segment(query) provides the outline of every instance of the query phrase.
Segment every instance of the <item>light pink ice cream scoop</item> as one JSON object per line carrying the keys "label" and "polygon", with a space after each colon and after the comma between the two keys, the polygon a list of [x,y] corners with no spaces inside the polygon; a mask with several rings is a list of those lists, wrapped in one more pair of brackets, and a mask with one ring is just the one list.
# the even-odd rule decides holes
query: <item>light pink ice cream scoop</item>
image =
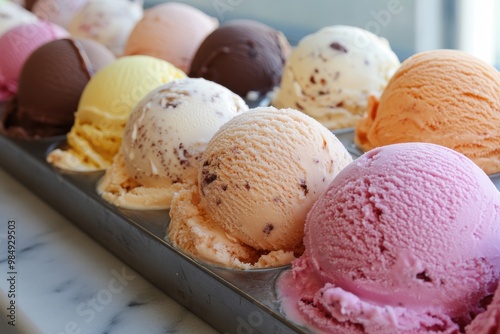
{"label": "light pink ice cream scoop", "polygon": [[175,2],[167,2],[158,4],[145,10],[143,18],[136,24],[129,37],[126,44],[124,53],[127,55],[147,55],[165,60],[171,63],[185,72],[188,73],[190,69],[192,60],[198,48],[203,41],[212,31],[218,27],[219,23],[217,19],[208,15],[194,7],[183,3]]}
{"label": "light pink ice cream scoop", "polygon": [[341,171],[309,212],[305,227],[305,255],[293,264],[293,271],[285,275],[279,285],[285,312],[329,333],[460,333],[473,316],[484,310],[484,298],[492,294],[500,277],[500,195],[488,176],[468,158],[461,154],[438,145],[419,143],[407,143],[381,147],[368,152]]}
{"label": "light pink ice cream scoop", "polygon": [[1,52],[0,63],[0,101],[5,101],[17,93],[18,80],[21,72],[22,67],[32,52],[42,45],[50,41],[60,38],[68,37],[69,33],[62,28],[52,23],[42,21],[38,21],[33,23],[27,23],[16,26],[0,36],[0,48]]}

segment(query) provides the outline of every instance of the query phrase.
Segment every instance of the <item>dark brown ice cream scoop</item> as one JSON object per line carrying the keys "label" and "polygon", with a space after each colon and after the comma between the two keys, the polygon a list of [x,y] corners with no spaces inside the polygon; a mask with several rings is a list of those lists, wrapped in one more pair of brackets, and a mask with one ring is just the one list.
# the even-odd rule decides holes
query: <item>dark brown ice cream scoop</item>
{"label": "dark brown ice cream scoop", "polygon": [[115,57],[106,47],[94,41],[84,39],[66,38],[53,41],[43,45],[32,53],[21,70],[19,81],[18,94],[9,104],[0,126],[0,132],[6,135],[21,138],[39,138],[66,134],[73,124],[79,100],[85,86],[91,77],[101,68],[114,61]]}
{"label": "dark brown ice cream scoop", "polygon": [[285,62],[291,48],[285,36],[280,32],[258,21],[239,19],[229,21],[211,33],[202,43],[196,53],[191,65],[190,77],[202,77],[220,84],[226,87],[242,97],[246,97],[249,92],[253,91],[264,94],[270,91],[279,84]]}

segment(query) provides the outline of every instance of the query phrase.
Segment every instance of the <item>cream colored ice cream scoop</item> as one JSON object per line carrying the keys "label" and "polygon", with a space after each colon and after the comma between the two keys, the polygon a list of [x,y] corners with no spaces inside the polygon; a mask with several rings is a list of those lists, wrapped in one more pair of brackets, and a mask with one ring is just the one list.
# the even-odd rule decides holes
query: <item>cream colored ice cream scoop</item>
{"label": "cream colored ice cream scoop", "polygon": [[92,39],[101,43],[110,49],[117,57],[122,55],[127,41],[132,30],[136,24],[143,16],[142,0],[108,0],[104,1],[96,0],[91,0],[81,8],[73,17],[69,23],[68,30],[72,35],[76,37]]}
{"label": "cream colored ice cream scoop", "polygon": [[246,103],[238,96],[223,86],[204,79],[184,78],[159,86],[140,101],[134,109],[126,125],[120,151],[113,164],[99,184],[98,190],[105,199],[118,206],[134,209],[149,209],[168,208],[173,193],[183,187],[196,184],[202,154],[211,138],[221,126],[235,116],[248,110]]}
{"label": "cream colored ice cream scoop", "polygon": [[303,38],[287,59],[279,88],[275,93],[272,104],[279,108],[293,108],[302,111],[316,119],[331,130],[354,126],[366,110],[368,95],[380,96],[387,83],[400,64],[397,57],[390,47],[388,41],[375,35],[368,31],[355,27],[338,25],[325,27],[314,33]]}

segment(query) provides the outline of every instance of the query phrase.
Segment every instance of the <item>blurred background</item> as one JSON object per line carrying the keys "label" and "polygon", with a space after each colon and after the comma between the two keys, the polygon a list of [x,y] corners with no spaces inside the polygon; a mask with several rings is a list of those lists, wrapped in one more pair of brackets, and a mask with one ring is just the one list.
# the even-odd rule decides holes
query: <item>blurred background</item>
{"label": "blurred background", "polygon": [[[490,0],[353,0],[349,1],[339,0],[271,0],[175,0],[192,5],[217,18],[222,22],[237,18],[249,18],[259,20],[284,32],[291,44],[296,44],[300,39],[324,26],[342,24],[358,26],[388,39],[393,49],[402,61],[414,53],[432,49],[445,48],[460,49],[473,54],[498,68],[500,64],[500,1]],[[156,0],[145,0],[145,8],[165,1]]]}

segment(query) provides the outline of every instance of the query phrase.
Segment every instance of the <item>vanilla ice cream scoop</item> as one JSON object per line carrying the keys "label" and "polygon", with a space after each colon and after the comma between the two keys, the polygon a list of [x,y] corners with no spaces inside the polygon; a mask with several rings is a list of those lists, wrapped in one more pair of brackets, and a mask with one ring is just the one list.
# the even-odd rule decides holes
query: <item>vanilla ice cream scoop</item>
{"label": "vanilla ice cream scoop", "polygon": [[36,0],[32,6],[31,11],[39,18],[44,21],[52,22],[62,27],[67,28],[73,17],[76,14],[90,1],[88,0],[68,0],[64,1],[58,0]]}
{"label": "vanilla ice cream scoop", "polygon": [[368,95],[379,96],[400,64],[399,60],[390,47],[388,41],[360,28],[339,25],[326,27],[303,38],[287,59],[281,80],[280,87],[275,93],[272,104],[279,108],[293,108],[302,111],[316,119],[331,130],[354,126],[366,110]]}
{"label": "vanilla ice cream scoop", "polygon": [[105,199],[118,206],[134,209],[151,209],[168,208],[173,193],[182,187],[196,184],[201,155],[212,137],[221,126],[235,116],[248,110],[248,107],[240,97],[221,85],[204,79],[184,78],[158,87],[141,100],[132,112],[125,128],[121,149],[112,166],[100,182],[98,190]]}
{"label": "vanilla ice cream scoop", "polygon": [[126,43],[131,32],[137,22],[142,18],[143,14],[142,1],[138,0],[131,1],[127,0],[109,0],[103,1],[91,0],[80,9],[73,17],[68,26],[68,30],[73,36],[92,39],[101,43],[107,47],[117,56],[122,56]]}
{"label": "vanilla ice cream scoop", "polygon": [[0,35],[2,35],[9,30],[20,24],[33,23],[38,21],[37,17],[32,13],[20,6],[10,1],[0,2]]}

